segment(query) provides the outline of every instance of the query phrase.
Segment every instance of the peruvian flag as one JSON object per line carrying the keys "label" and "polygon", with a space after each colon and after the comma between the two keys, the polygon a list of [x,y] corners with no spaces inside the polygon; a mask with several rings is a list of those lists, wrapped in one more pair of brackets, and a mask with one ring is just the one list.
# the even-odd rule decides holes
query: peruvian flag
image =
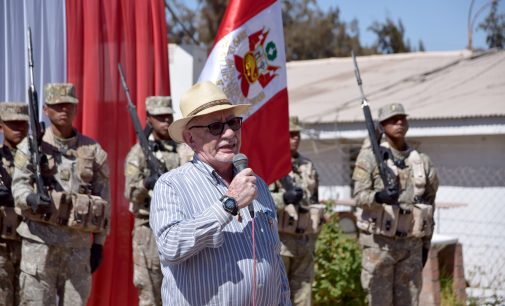
{"label": "peruvian flag", "polygon": [[77,117],[73,125],[84,134],[94,138],[107,151],[110,170],[111,216],[110,233],[106,241],[101,266],[93,275],[93,288],[87,305],[137,305],[137,291],[133,284],[133,266],[131,242],[133,219],[128,210],[128,202],[124,196],[124,162],[127,153],[136,140],[127,109],[126,97],[122,91],[118,71],[118,62],[123,65],[129,87],[140,118],[145,121],[145,97],[152,95],[169,95],[168,50],[164,0],[17,0],[3,2],[0,6],[0,42],[0,101],[27,101],[28,75],[27,52],[27,28],[31,27],[33,40],[35,86],[38,91],[40,108],[44,102],[43,85],[52,82],[69,82],[74,84],[79,101]]}
{"label": "peruvian flag", "polygon": [[249,103],[253,105],[250,110],[245,116],[245,121],[242,130],[242,144],[241,151],[247,155],[249,160],[249,166],[269,184],[287,174],[291,168],[289,137],[288,95],[287,90],[284,39],[280,1],[266,0],[231,0],[228,6],[221,23],[212,49],[200,77],[200,81],[209,80],[221,87],[232,102],[237,103]]}

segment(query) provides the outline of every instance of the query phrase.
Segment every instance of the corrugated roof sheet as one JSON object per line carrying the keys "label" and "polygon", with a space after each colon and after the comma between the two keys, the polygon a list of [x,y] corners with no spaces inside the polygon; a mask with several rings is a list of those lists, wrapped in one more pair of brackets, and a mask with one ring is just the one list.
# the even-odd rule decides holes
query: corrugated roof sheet
{"label": "corrugated roof sheet", "polygon": [[[378,108],[392,102],[402,102],[411,119],[444,119],[505,115],[505,51],[492,51],[477,54],[465,50],[450,52],[428,52],[366,56],[357,57],[363,83],[363,88],[374,117]],[[364,121],[361,106],[361,100],[354,72],[354,68],[351,57],[291,62],[287,64],[289,103],[291,115],[298,115],[303,122],[311,123]]]}

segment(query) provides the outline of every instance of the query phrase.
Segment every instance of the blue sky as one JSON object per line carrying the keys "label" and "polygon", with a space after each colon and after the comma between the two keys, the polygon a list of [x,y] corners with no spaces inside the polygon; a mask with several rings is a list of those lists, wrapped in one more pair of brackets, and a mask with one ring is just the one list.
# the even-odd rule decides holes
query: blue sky
{"label": "blue sky", "polygon": [[[438,51],[461,50],[467,47],[467,34],[468,16],[471,0],[339,0],[317,0],[318,6],[324,10],[330,7],[339,6],[341,14],[341,20],[348,22],[355,18],[359,21],[360,37],[362,44],[369,46],[375,41],[376,35],[366,29],[375,21],[384,22],[388,16],[397,24],[400,18],[406,31],[405,36],[416,49],[420,40],[422,40],[427,51]],[[486,6],[484,10],[479,13],[474,24],[473,43],[473,48],[488,48],[485,40],[486,36],[484,31],[476,28],[485,18],[489,12],[491,0],[474,0],[472,15],[474,17],[481,7]],[[499,0],[499,13],[505,13],[505,0]],[[198,0],[184,0],[187,5],[194,8]]]}
{"label": "blue sky", "polygon": [[[347,22],[355,18],[359,21],[360,35],[361,42],[365,45],[370,45],[376,39],[376,35],[366,29],[375,21],[384,22],[387,16],[397,23],[401,19],[405,29],[406,38],[410,39],[411,45],[417,48],[419,40],[422,40],[427,51],[461,50],[467,46],[467,21],[471,0],[340,0],[317,0],[319,7],[323,9],[339,6],[341,14],[341,19]],[[474,28],[473,35],[473,48],[486,48],[485,32]],[[475,0],[472,11],[472,15],[476,14],[479,8],[492,1],[486,0]],[[485,19],[491,6],[489,6],[477,16],[476,26]],[[501,0],[499,6],[499,13],[505,13],[505,0]]]}

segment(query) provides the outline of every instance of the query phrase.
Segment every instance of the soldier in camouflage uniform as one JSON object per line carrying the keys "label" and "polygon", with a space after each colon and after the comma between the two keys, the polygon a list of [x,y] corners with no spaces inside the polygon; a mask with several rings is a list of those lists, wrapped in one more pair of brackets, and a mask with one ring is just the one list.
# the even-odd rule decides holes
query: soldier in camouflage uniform
{"label": "soldier in camouflage uniform", "polygon": [[[158,177],[149,172],[144,154],[138,142],[130,149],[125,162],[125,196],[130,202],[130,210],[135,216],[135,222],[133,234],[134,283],[138,290],[140,306],[147,305],[162,305],[161,297],[162,273],[155,238],[149,226],[149,208],[152,190]],[[146,98],[147,121],[152,125],[153,129],[148,139],[155,155],[165,166],[167,171],[178,167],[181,162],[176,143],[169,137],[168,128],[173,121],[173,111],[171,107],[171,97],[154,96]]]}
{"label": "soldier in camouflage uniform", "polygon": [[19,145],[15,157],[15,168],[12,187],[16,208],[21,211],[24,219],[17,230],[22,238],[22,252],[20,282],[20,305],[55,305],[58,300],[60,305],[86,305],[91,287],[91,274],[98,266],[101,260],[102,248],[108,233],[109,205],[109,171],[106,152],[94,140],[79,133],[71,124],[76,114],[78,101],[72,84],[47,84],[44,89],[45,103],[42,109],[52,124],[44,133],[40,145],[42,154],[41,173],[48,194],[37,193],[34,187],[35,176],[31,159],[32,153],[26,138]]}
{"label": "soldier in camouflage uniform", "polygon": [[315,244],[322,224],[323,208],[318,202],[318,176],[313,164],[309,159],[301,155],[298,151],[301,129],[297,117],[290,117],[290,139],[292,162],[292,170],[287,176],[270,185],[270,190],[277,207],[279,224],[279,235],[282,243],[281,254],[285,265],[290,287],[292,305],[311,305],[311,298],[312,284],[314,277],[314,262]]}
{"label": "soldier in camouflage uniform", "polygon": [[5,305],[9,306],[18,304],[19,284],[19,265],[21,258],[21,240],[16,231],[16,229],[21,219],[14,211],[14,202],[11,191],[11,180],[14,169],[14,156],[17,150],[17,146],[27,134],[28,128],[28,111],[27,104],[22,102],[0,102],[0,124],[4,137],[3,144],[0,148],[0,156],[1,160],[0,169],[0,305]]}
{"label": "soldier in camouflage uniform", "polygon": [[389,191],[385,189],[379,174],[377,164],[369,142],[365,142],[358,156],[353,176],[354,184],[354,194],[357,205],[357,225],[360,230],[359,240],[363,250],[361,280],[363,288],[367,290],[369,305],[417,305],[422,285],[422,270],[427,257],[433,230],[433,217],[435,196],[438,188],[438,180],[435,169],[427,155],[420,153],[406,143],[405,138],[408,128],[407,115],[401,104],[390,104],[379,109],[378,119],[385,136],[380,146],[390,149],[393,158],[387,160],[388,167],[396,174],[399,184],[399,191]]}

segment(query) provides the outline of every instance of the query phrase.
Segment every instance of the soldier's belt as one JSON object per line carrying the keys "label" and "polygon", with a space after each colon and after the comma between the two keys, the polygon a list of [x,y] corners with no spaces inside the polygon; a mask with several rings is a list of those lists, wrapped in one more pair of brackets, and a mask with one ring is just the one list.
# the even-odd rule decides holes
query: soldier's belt
{"label": "soldier's belt", "polygon": [[357,210],[357,227],[365,233],[381,235],[387,237],[409,238],[412,237],[419,238],[431,235],[433,231],[433,205],[417,203],[412,205],[412,211],[406,211],[395,205],[375,205],[372,207],[365,207]]}
{"label": "soldier's belt", "polygon": [[48,212],[43,215],[34,213],[30,210],[23,211],[23,215],[30,220],[46,223],[59,226],[63,226],[80,231],[86,232],[99,233],[108,227],[108,221],[105,217],[105,208],[108,203],[100,197],[92,195],[72,193],[51,191],[50,194],[52,202]]}
{"label": "soldier's belt", "polygon": [[21,221],[21,217],[15,211],[15,207],[10,207],[0,206],[0,236],[2,239],[13,240],[20,240],[20,236],[17,234],[16,230],[18,226]]}
{"label": "soldier's belt", "polygon": [[286,209],[279,214],[279,232],[289,234],[299,235],[318,234],[321,230],[323,222],[324,209],[324,205],[313,204],[308,207],[308,209],[303,212],[297,211],[295,216],[292,211],[291,213]]}

